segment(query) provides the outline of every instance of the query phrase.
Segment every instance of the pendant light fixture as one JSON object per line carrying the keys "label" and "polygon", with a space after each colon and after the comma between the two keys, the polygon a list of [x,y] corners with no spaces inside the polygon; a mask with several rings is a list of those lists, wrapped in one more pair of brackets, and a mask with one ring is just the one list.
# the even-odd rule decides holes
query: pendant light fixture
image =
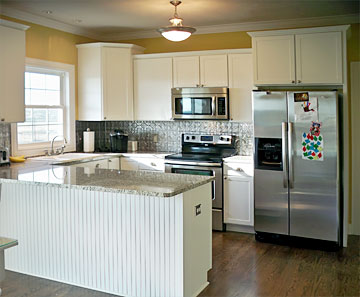
{"label": "pendant light fixture", "polygon": [[183,26],[182,23],[183,19],[180,18],[177,13],[177,6],[181,4],[182,2],[177,0],[170,1],[170,2],[175,8],[175,10],[173,18],[169,19],[171,25],[166,27],[162,27],[157,30],[158,32],[162,34],[162,36],[171,41],[178,42],[178,41],[182,41],[188,38],[193,33],[197,30],[196,29],[191,27]]}

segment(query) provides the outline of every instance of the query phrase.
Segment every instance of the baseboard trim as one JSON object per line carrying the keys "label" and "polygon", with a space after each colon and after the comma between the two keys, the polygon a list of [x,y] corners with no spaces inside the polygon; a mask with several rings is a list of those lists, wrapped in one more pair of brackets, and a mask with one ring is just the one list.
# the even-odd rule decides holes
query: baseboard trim
{"label": "baseboard trim", "polygon": [[253,226],[247,226],[232,224],[226,224],[226,231],[238,232],[243,233],[255,234],[255,231]]}

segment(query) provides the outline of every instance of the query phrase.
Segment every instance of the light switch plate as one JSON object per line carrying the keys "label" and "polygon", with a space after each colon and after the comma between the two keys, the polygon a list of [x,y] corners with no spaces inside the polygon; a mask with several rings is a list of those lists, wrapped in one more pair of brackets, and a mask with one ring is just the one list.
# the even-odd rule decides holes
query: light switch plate
{"label": "light switch plate", "polygon": [[197,216],[201,214],[201,204],[199,204],[195,206],[195,216]]}

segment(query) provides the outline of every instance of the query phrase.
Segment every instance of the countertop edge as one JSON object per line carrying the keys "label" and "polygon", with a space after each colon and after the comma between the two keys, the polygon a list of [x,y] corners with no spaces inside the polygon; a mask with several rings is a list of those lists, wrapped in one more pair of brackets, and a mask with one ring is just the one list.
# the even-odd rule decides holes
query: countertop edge
{"label": "countertop edge", "polygon": [[197,182],[196,184],[192,184],[185,187],[172,192],[162,193],[151,191],[147,191],[124,189],[118,189],[110,187],[95,186],[89,185],[80,185],[62,184],[50,183],[31,181],[26,181],[14,179],[10,179],[0,178],[0,184],[5,183],[18,183],[31,185],[44,186],[48,186],[58,188],[71,189],[75,189],[93,191],[113,193],[126,194],[157,197],[162,197],[167,198],[175,196],[186,192],[215,180],[215,177],[210,177],[206,180]]}

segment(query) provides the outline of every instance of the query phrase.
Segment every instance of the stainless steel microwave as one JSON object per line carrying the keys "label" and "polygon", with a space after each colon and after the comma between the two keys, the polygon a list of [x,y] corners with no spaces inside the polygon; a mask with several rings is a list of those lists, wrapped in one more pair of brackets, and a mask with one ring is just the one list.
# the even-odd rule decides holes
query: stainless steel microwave
{"label": "stainless steel microwave", "polygon": [[220,120],[229,120],[229,93],[228,88],[214,87],[207,87],[205,88],[172,88],[172,119],[183,119]]}

